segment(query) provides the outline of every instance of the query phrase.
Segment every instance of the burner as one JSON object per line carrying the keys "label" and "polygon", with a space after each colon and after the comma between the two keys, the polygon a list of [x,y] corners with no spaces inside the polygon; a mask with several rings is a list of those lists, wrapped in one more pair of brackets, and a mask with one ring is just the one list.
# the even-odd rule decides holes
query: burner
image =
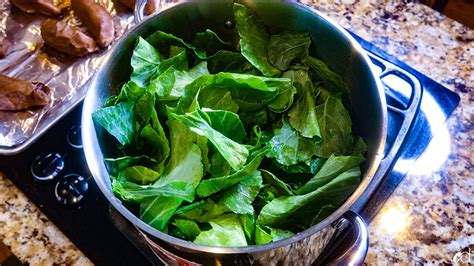
{"label": "burner", "polygon": [[[98,188],[93,179],[85,178],[90,176],[83,153],[80,132],[81,104],[24,153],[13,156],[0,156],[0,168],[57,227],[87,256],[96,264],[119,265],[127,265],[162,264],[135,227],[113,210],[109,210],[109,204]],[[386,88],[387,103],[389,107],[388,130],[385,166],[387,171],[391,169],[398,158],[407,159],[414,163],[426,148],[437,129],[432,120],[439,126],[445,121],[459,102],[459,96],[365,41],[353,35],[371,55],[374,71],[378,71]],[[406,174],[409,169],[396,167],[390,175],[381,176],[370,185],[366,195],[354,206],[353,210],[361,212],[366,221],[370,221]],[[442,116],[433,116],[431,112],[434,103],[441,110]],[[416,119],[411,127],[403,127],[403,121],[410,117]],[[423,96],[412,89],[416,84],[420,85]],[[401,142],[399,135],[410,134],[409,138]],[[421,96],[421,106],[413,105]],[[403,148],[402,153],[396,153],[397,146]]]}
{"label": "burner", "polygon": [[77,174],[70,174],[65,176],[60,180],[56,183],[55,190],[55,194],[56,198],[61,205],[71,206],[76,204],[83,199],[85,195],[89,188],[88,180]]}

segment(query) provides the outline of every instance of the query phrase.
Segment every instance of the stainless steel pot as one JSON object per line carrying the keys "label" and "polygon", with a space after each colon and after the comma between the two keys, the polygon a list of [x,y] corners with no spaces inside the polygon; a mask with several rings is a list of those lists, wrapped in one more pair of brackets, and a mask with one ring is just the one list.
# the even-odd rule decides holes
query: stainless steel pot
{"label": "stainless steel pot", "polygon": [[[289,238],[268,244],[243,247],[215,247],[200,245],[179,239],[159,231],[143,222],[128,210],[112,192],[109,176],[103,159],[109,147],[103,141],[106,132],[100,127],[94,125],[91,114],[102,106],[105,99],[115,93],[120,84],[128,80],[131,72],[129,63],[137,36],[145,37],[159,30],[175,34],[186,39],[191,39],[195,33],[209,28],[215,31],[226,40],[237,40],[236,30],[225,26],[227,21],[233,21],[232,1],[199,0],[182,2],[164,11],[155,14],[138,23],[133,29],[114,45],[93,79],[85,99],[82,116],[82,134],[84,150],[87,162],[96,183],[114,208],[149,237],[172,253],[166,256],[170,262],[178,260],[173,254],[179,253],[183,257],[207,264],[218,264],[224,262],[242,263],[242,261],[260,264],[310,264],[321,252],[332,237],[339,225],[348,223],[356,228],[356,237],[351,249],[338,258],[338,262],[349,263],[363,262],[368,246],[368,234],[365,224],[359,216],[349,209],[370,183],[381,161],[385,145],[387,118],[385,97],[380,80],[372,73],[369,59],[358,43],[342,28],[324,15],[301,4],[291,1],[244,1],[270,28],[271,32],[279,32],[285,29],[308,31],[315,44],[312,54],[322,59],[335,71],[342,76],[350,89],[350,96],[353,108],[352,117],[355,131],[364,138],[368,146],[367,159],[363,167],[362,181],[359,187],[345,203],[326,219],[314,226]],[[137,2],[138,11],[143,9],[142,1]],[[139,11],[136,18],[142,17]]]}

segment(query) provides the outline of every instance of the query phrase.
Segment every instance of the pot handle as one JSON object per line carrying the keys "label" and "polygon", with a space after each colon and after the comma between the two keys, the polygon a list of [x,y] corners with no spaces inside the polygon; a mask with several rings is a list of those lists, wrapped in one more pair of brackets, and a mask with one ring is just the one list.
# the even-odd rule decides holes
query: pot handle
{"label": "pot handle", "polygon": [[147,3],[147,0],[136,0],[135,4],[134,13],[134,20],[135,24],[137,24],[145,19],[145,7]]}
{"label": "pot handle", "polygon": [[336,230],[333,236],[313,265],[362,265],[367,254],[369,241],[368,238],[368,230],[367,225],[361,216],[351,210],[349,210],[338,220],[333,225],[336,229]]}

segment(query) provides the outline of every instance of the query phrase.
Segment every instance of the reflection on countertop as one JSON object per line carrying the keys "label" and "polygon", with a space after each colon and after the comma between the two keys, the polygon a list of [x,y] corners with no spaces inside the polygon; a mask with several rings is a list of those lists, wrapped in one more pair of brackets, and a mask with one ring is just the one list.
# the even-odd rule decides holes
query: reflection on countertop
{"label": "reflection on countertop", "polygon": [[[430,152],[410,166],[410,171],[370,225],[370,247],[367,264],[412,263],[451,263],[456,253],[474,249],[473,223],[472,208],[474,203],[473,148],[473,137],[474,49],[474,31],[420,4],[400,0],[374,1],[346,0],[342,1],[324,0],[301,1],[312,6],[326,14],[337,22],[428,76],[461,95],[461,103],[445,125],[440,125],[438,132],[428,148]],[[33,264],[90,264],[89,260],[7,179],[0,174],[0,239],[23,261]]]}
{"label": "reflection on countertop", "polygon": [[474,180],[472,158],[474,158],[473,145],[473,134],[474,52],[474,31],[438,13],[423,5],[404,1],[359,1],[349,0],[336,3],[328,1],[302,1],[314,6],[334,19],[345,27],[450,89],[461,95],[461,102],[447,122],[439,127],[425,154],[414,165],[410,163],[410,171],[370,225],[370,247],[367,264],[418,263],[453,264],[453,257],[469,250],[474,250],[473,222]]}

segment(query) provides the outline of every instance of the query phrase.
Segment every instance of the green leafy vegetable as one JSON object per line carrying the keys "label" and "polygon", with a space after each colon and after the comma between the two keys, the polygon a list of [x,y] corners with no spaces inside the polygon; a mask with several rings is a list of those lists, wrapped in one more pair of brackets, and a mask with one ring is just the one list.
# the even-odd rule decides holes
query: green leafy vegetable
{"label": "green leafy vegetable", "polygon": [[93,119],[103,127],[112,135],[118,140],[121,145],[131,144],[134,134],[134,126],[135,122],[134,113],[134,108],[132,103],[128,102],[123,102],[114,106],[106,107],[98,110],[93,113]]}
{"label": "green leafy vegetable", "polygon": [[222,50],[232,50],[235,48],[231,44],[222,40],[216,33],[211,30],[207,29],[205,32],[197,33],[193,42],[194,47],[197,54],[203,54],[206,56],[214,55],[216,53]]}
{"label": "green leafy vegetable", "polygon": [[340,174],[352,168],[357,166],[364,161],[364,158],[359,156],[338,156],[332,155],[324,164],[317,174],[312,178],[305,184],[297,190],[297,194],[305,194],[310,192],[324,185]]}
{"label": "green leafy vegetable", "polygon": [[208,68],[210,73],[215,74],[220,72],[224,72],[243,73],[246,69],[246,63],[248,63],[244,56],[240,53],[223,50],[219,50],[218,52],[208,58]]}
{"label": "green leafy vegetable", "polygon": [[300,86],[300,93],[301,93],[299,101],[295,104],[292,107],[288,113],[290,125],[297,130],[303,137],[310,138],[316,137],[320,139],[321,135],[316,112],[316,108],[315,101],[313,95],[314,90],[308,74],[301,70],[297,71],[291,71],[285,72],[284,76],[290,77],[294,83]]}
{"label": "green leafy vegetable", "polygon": [[149,81],[152,76],[153,76],[161,61],[160,55],[158,51],[151,45],[145,40],[141,37],[138,37],[138,41],[133,53],[131,60],[131,65],[133,69],[131,76],[131,80],[141,87],[145,86]]}
{"label": "green leafy vegetable", "polygon": [[180,229],[180,230],[189,240],[193,241],[201,232],[201,231],[197,223],[193,221],[185,219],[183,219],[177,218],[172,224]]}
{"label": "green leafy vegetable", "polygon": [[269,143],[273,150],[269,154],[269,156],[276,159],[280,163],[284,165],[293,165],[301,162],[305,162],[310,163],[312,156],[316,154],[317,143],[310,139],[302,137],[297,131],[292,128],[289,124],[285,123],[275,134]]}
{"label": "green leafy vegetable", "polygon": [[329,96],[325,103],[316,107],[316,112],[320,128],[322,140],[318,144],[318,150],[317,155],[324,158],[328,158],[331,154],[342,155],[346,155],[351,153],[354,146],[351,125],[352,123],[348,112],[338,98],[331,96]]}
{"label": "green leafy vegetable", "polygon": [[314,57],[308,56],[309,57],[303,58],[302,62],[306,65],[311,68],[313,74],[315,75],[316,81],[322,81],[327,89],[333,94],[344,93],[348,92],[347,88],[341,76],[340,76],[331,70],[329,68],[324,62]]}
{"label": "green leafy vegetable", "polygon": [[[160,31],[151,34],[145,39],[138,37],[130,59],[131,79],[118,86],[117,94],[106,99],[103,107],[92,114],[94,121],[113,137],[105,137],[110,143],[99,143],[104,147],[105,161],[110,177],[112,191],[134,214],[154,228],[178,238],[204,245],[217,246],[243,246],[269,243],[287,238],[323,220],[337,209],[357,187],[360,181],[360,166],[363,162],[367,146],[362,138],[353,134],[351,117],[345,106],[350,106],[348,89],[341,78],[322,61],[309,55],[311,41],[309,33],[286,30],[282,32],[268,31],[262,21],[243,5],[234,3],[233,10],[239,39],[226,40],[210,29],[195,34],[193,40]],[[318,51],[318,42],[313,47]]]}
{"label": "green leafy vegetable", "polygon": [[122,199],[132,199],[135,201],[139,202],[148,197],[158,196],[162,196],[175,197],[190,202],[194,200],[194,189],[192,185],[185,182],[177,182],[169,183],[163,186],[153,185],[141,186],[131,182],[125,181],[120,181],[114,180],[112,186],[115,193],[121,195]]}
{"label": "green leafy vegetable", "polygon": [[291,231],[273,228],[268,226],[262,225],[257,225],[256,227],[255,236],[255,240],[257,244],[265,244],[283,239],[290,237],[294,235]]}
{"label": "green leafy vegetable", "polygon": [[252,175],[253,175],[263,159],[263,158],[268,151],[267,149],[262,149],[254,152],[250,157],[250,161],[243,167],[239,170],[232,174],[227,176],[213,178],[202,181],[197,188],[196,192],[199,197],[206,197],[222,190],[230,187],[235,184]]}
{"label": "green leafy vegetable", "polygon": [[121,180],[125,180],[141,184],[147,184],[152,182],[156,180],[160,175],[161,174],[153,170],[143,166],[137,165],[138,166],[133,166],[125,168],[121,171],[119,173],[118,178]]}
{"label": "green leafy vegetable", "polygon": [[[247,158],[249,153],[247,149],[242,145],[228,138],[223,134],[212,127],[204,117],[206,115],[205,112],[199,110],[194,112],[181,115],[172,114],[172,117],[176,119],[189,127],[192,131],[201,136],[203,136],[213,143],[216,148],[227,161],[232,168],[236,170],[240,169],[244,164]],[[216,121],[217,126],[219,126],[218,122]]]}
{"label": "green leafy vegetable", "polygon": [[359,183],[360,170],[356,167],[341,174],[332,180],[327,184],[307,194],[294,196],[286,196],[274,199],[263,208],[258,216],[257,223],[265,225],[272,225],[286,218],[296,212],[305,205],[312,204],[312,209],[317,209],[317,207],[323,203],[321,207],[325,205],[324,203],[331,202],[339,205],[352,193]]}
{"label": "green leafy vegetable", "polygon": [[240,214],[254,214],[254,209],[252,203],[255,199],[259,191],[262,184],[262,177],[259,171],[256,171],[255,173],[241,181],[241,182],[235,185],[224,192],[219,201],[218,204],[224,205],[230,210],[235,213]]}
{"label": "green leafy vegetable", "polygon": [[214,219],[209,222],[213,229],[206,231],[202,231],[195,239],[194,243],[212,246],[247,246],[247,242],[245,237],[245,233],[242,226],[239,216],[234,214],[226,214]]}
{"label": "green leafy vegetable", "polygon": [[271,36],[268,46],[268,56],[271,63],[277,68],[282,71],[287,70],[291,62],[296,59],[301,58],[308,56],[309,48],[311,41],[309,34],[306,32],[294,32],[286,31],[280,34]]}
{"label": "green leafy vegetable", "polygon": [[240,38],[240,46],[242,55],[255,67],[266,76],[275,76],[280,74],[280,71],[271,64],[269,60],[267,51],[269,42],[269,38],[267,30],[264,24],[256,17],[251,14],[245,6],[236,3],[234,6],[234,14],[238,31]]}
{"label": "green leafy vegetable", "polygon": [[177,210],[175,214],[180,217],[204,223],[204,222],[208,222],[216,217],[217,217],[226,212],[226,208],[222,205],[218,205],[211,199],[206,199],[208,200],[189,205],[181,208]]}

